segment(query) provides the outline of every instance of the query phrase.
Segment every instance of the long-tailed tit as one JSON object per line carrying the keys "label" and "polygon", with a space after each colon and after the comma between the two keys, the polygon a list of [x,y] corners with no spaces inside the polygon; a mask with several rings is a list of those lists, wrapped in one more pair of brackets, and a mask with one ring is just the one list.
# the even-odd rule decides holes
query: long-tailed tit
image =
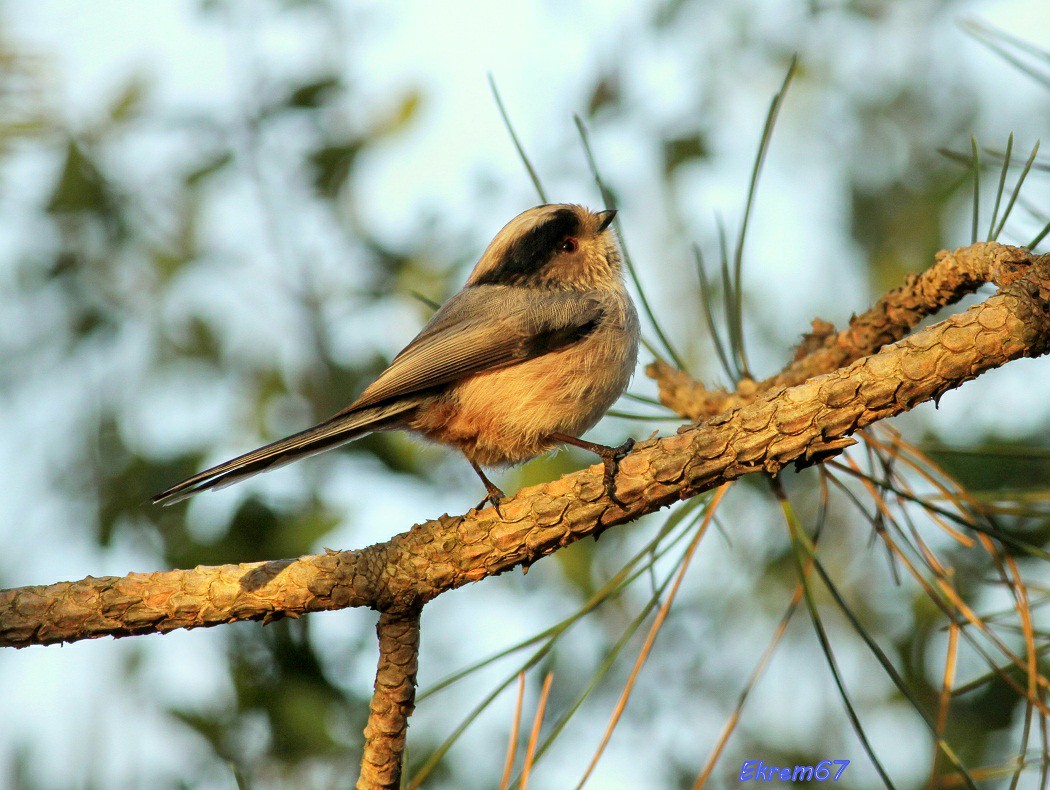
{"label": "long-tailed tit", "polygon": [[607,489],[614,495],[616,463],[632,442],[615,449],[578,439],[603,416],[625,389],[636,367],[639,327],[636,311],[624,287],[621,254],[611,225],[615,210],[592,212],[578,205],[557,204],[534,207],[513,218],[491,241],[462,290],[449,299],[391,364],[350,406],[317,425],[196,474],[152,498],[155,503],[171,504],[206,489],[217,488],[380,430],[405,429],[462,451],[484,483],[488,493],[479,506],[490,500],[497,508],[503,494],[484,474],[480,467],[518,463],[567,443],[595,452],[605,460]]}

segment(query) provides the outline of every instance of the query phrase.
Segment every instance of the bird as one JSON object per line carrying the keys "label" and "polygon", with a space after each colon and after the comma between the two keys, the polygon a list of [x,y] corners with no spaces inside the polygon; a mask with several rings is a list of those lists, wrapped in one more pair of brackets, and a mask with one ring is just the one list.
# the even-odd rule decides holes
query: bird
{"label": "bird", "polygon": [[602,457],[606,490],[619,505],[614,483],[619,462],[634,445],[631,439],[614,448],[578,438],[596,424],[626,388],[636,368],[640,330],[637,313],[624,283],[623,258],[612,224],[616,209],[592,211],[578,204],[541,204],[518,214],[497,233],[479,259],[462,289],[446,301],[418,334],[349,406],[314,426],[193,475],[151,498],[154,504],[170,505],[205,490],[221,488],[259,473],[338,446],[377,431],[405,430],[463,452],[488,492],[476,509],[491,503],[499,515],[504,494],[481,468],[515,465],[569,443]]}

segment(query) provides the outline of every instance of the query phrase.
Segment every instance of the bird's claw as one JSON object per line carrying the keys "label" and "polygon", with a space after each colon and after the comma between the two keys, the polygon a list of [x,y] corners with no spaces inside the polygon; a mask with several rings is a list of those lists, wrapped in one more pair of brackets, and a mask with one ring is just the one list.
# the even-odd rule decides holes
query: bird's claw
{"label": "bird's claw", "polygon": [[619,462],[634,448],[635,440],[629,437],[624,443],[617,447],[607,447],[599,453],[603,460],[604,468],[603,481],[606,493],[614,503],[625,509],[628,505],[618,497],[616,489],[616,475],[618,471]]}
{"label": "bird's claw", "polygon": [[502,520],[503,516],[499,506],[505,497],[504,491],[493,485],[487,487],[487,494],[478,504],[475,508],[475,512],[479,512],[485,507],[486,503],[491,503],[498,515]]}

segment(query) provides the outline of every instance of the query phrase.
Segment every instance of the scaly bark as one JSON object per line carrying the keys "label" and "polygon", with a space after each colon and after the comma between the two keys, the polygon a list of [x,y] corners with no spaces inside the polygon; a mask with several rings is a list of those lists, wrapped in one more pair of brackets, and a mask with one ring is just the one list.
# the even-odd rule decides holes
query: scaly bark
{"label": "scaly bark", "polygon": [[420,633],[420,611],[417,607],[400,613],[387,612],[381,613],[377,626],[380,655],[368,722],[364,731],[365,743],[359,780],[356,786],[359,790],[396,790],[400,785],[403,757],[409,717],[414,707]]}

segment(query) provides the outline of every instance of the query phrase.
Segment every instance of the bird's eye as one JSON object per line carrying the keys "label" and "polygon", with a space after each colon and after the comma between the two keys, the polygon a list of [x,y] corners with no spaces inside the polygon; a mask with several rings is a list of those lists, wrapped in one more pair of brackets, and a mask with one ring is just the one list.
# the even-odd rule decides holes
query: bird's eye
{"label": "bird's eye", "polygon": [[560,245],[559,249],[566,253],[575,253],[578,249],[578,241],[572,237],[567,237]]}

